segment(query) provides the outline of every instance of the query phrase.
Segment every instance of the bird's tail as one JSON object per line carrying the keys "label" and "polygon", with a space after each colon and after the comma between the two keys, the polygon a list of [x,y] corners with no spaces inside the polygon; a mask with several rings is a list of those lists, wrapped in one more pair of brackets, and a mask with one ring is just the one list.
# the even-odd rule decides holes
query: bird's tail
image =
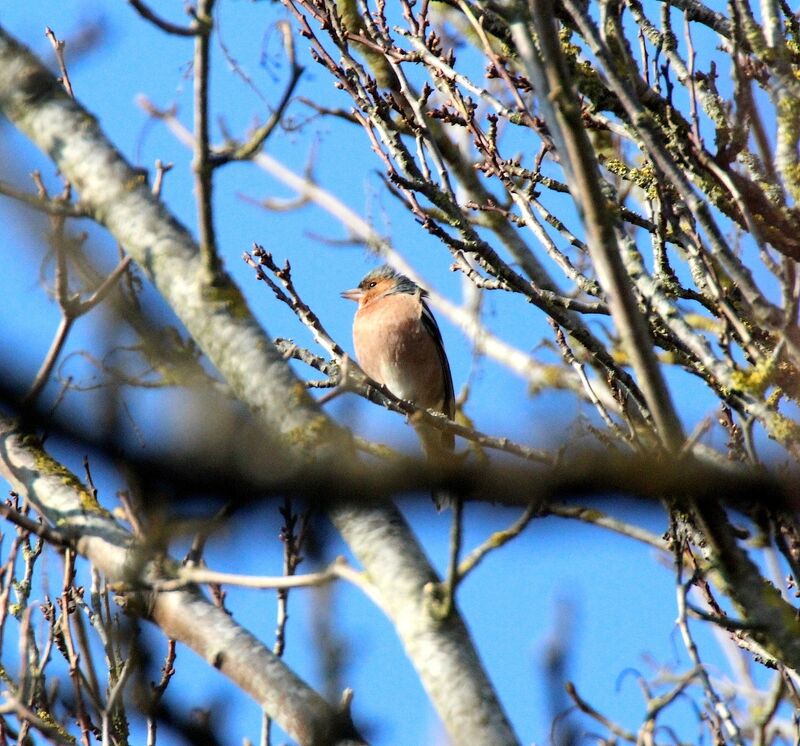
{"label": "bird's tail", "polygon": [[[457,457],[454,451],[454,438],[452,434],[446,433],[428,425],[421,424],[414,427],[422,443],[424,451],[430,463],[434,466],[440,465],[444,466],[450,463]],[[451,491],[438,489],[431,492],[437,511],[441,512],[451,506],[456,498]]]}

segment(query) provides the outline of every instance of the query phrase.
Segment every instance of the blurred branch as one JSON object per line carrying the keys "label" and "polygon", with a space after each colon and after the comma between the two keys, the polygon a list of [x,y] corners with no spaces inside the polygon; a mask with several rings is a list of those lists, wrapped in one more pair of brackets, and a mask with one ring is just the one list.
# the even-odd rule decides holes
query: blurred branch
{"label": "blurred branch", "polygon": [[60,197],[52,199],[40,194],[34,195],[0,181],[0,194],[10,197],[47,214],[63,217],[84,218],[91,217],[90,212],[79,203],[71,202]]}
{"label": "blurred branch", "polygon": [[556,140],[573,197],[580,206],[588,237],[587,243],[595,267],[608,296],[612,314],[658,430],[663,447],[672,453],[681,447],[683,439],[682,428],[653,351],[652,339],[638,307],[623,265],[614,229],[614,221],[600,189],[597,165],[592,147],[580,118],[580,112],[562,56],[560,44],[556,34],[552,5],[549,0],[532,0],[532,15],[540,48],[538,52],[532,46],[532,27],[517,21],[511,24],[511,32],[529,75],[536,85],[543,114],[551,133]]}
{"label": "blurred branch", "polygon": [[212,155],[212,164],[216,167],[235,161],[250,160],[261,151],[264,145],[281,121],[302,74],[304,69],[297,61],[291,27],[288,22],[281,22],[280,29],[283,37],[285,53],[290,65],[290,76],[283,93],[267,121],[253,132],[245,143],[230,143],[225,149],[219,150]]}
{"label": "blurred branch", "polygon": [[[50,213],[51,237],[56,257],[55,284],[55,295],[62,317],[49,349],[42,363],[31,387],[23,402],[23,406],[29,406],[39,395],[49,379],[75,321],[89,312],[104,300],[129,266],[130,258],[125,256],[86,299],[81,299],[80,294],[70,292],[68,272],[68,253],[72,248],[72,241],[68,238],[65,228],[66,217],[62,214]],[[39,187],[39,198],[42,203],[52,203],[37,172],[33,175]],[[71,187],[67,182],[62,195],[54,201],[70,205]]]}
{"label": "blurred branch", "polygon": [[[233,443],[225,430],[220,439],[196,452],[184,451],[178,455],[147,457],[109,435],[83,429],[74,420],[23,409],[23,420],[31,427],[47,424],[50,431],[88,451],[125,464],[143,488],[168,485],[176,506],[222,493],[235,506],[250,504],[259,497],[284,494],[311,495],[319,507],[348,503],[376,506],[392,496],[442,490],[457,493],[465,499],[525,507],[534,502],[556,514],[590,522],[619,533],[626,533],[625,524],[588,508],[555,505],[547,506],[548,501],[588,496],[607,498],[623,494],[647,501],[660,501],[681,495],[700,504],[721,499],[734,510],[753,507],[753,495],[758,495],[758,504],[779,511],[794,511],[797,507],[793,471],[770,472],[742,464],[729,464],[687,454],[675,460],[601,450],[547,464],[507,461],[479,463],[458,460],[437,466],[405,455],[377,462],[356,460],[353,455],[334,462],[316,462],[292,473],[267,472],[254,466],[250,458],[241,458],[247,443],[268,438],[268,433],[257,430],[242,432],[243,441]],[[648,532],[632,533],[631,538],[663,548]],[[13,401],[0,380],[0,402]]]}
{"label": "blurred branch", "polygon": [[470,552],[458,565],[457,574],[459,580],[464,578],[482,562],[490,552],[500,548],[522,533],[533,518],[537,516],[537,509],[531,504],[514,523],[506,529],[494,533],[482,544]]}
{"label": "blurred branch", "polygon": [[739,746],[744,744],[740,730],[733,717],[727,704],[715,691],[690,631],[687,616],[687,586],[692,583],[683,581],[683,555],[685,548],[680,540],[674,541],[677,604],[678,614],[677,622],[687,651],[694,665],[696,674],[702,682],[706,695],[723,724],[725,731],[725,736]]}
{"label": "blurred branch", "polygon": [[[149,594],[133,593],[126,595],[126,608],[154,621],[169,638],[180,640],[196,651],[262,704],[290,735],[304,745],[362,743],[352,732],[352,723],[339,723],[337,714],[312,690],[266,648],[222,611],[213,606],[194,587],[165,593]],[[142,578],[156,584],[161,576],[160,561],[146,561],[131,536],[118,525],[111,516],[93,500],[78,479],[37,447],[34,439],[22,437],[8,421],[0,419],[0,474],[73,542],[78,552],[89,559],[94,568],[104,573],[110,583],[129,583],[131,568],[139,567]]]}
{"label": "blurred branch", "polygon": [[14,714],[21,720],[33,726],[46,738],[54,743],[63,744],[67,746],[74,746],[75,739],[64,732],[57,726],[40,717],[12,695],[7,689],[0,693],[5,700],[0,706],[0,715]]}
{"label": "blurred branch", "polygon": [[322,571],[300,575],[266,576],[253,576],[215,571],[204,567],[183,566],[177,570],[175,578],[159,581],[154,586],[154,590],[165,592],[177,590],[193,584],[210,584],[229,585],[253,589],[286,590],[296,588],[318,587],[339,579],[347,580],[358,587],[375,601],[375,596],[364,574],[350,567],[344,558],[339,557]]}
{"label": "blurred branch", "polygon": [[566,692],[573,701],[580,711],[591,717],[600,723],[616,736],[621,739],[635,744],[639,743],[636,734],[622,727],[598,711],[579,695],[575,686],[572,682],[567,682],[566,687]]}
{"label": "blurred branch", "polygon": [[67,70],[65,59],[65,51],[66,43],[62,40],[57,39],[52,29],[46,26],[45,35],[51,43],[61,75],[59,79],[70,98],[74,98],[74,94]]}
{"label": "blurred branch", "polygon": [[[102,222],[150,278],[237,396],[253,412],[261,426],[283,446],[279,464],[274,452],[275,477],[342,460],[349,463],[353,452],[351,438],[320,411],[251,314],[239,291],[228,277],[219,277],[211,289],[194,240],[156,198],[100,131],[97,121],[61,92],[51,74],[24,48],[0,30],[0,109],[23,133],[55,159],[57,165]],[[462,743],[517,744],[516,738],[476,652],[466,627],[458,614],[451,614],[445,625],[433,620],[422,590],[436,575],[403,517],[390,505],[371,508],[337,507],[331,511],[332,520],[375,583],[382,606],[392,620],[451,737]],[[182,619],[189,619],[194,598],[187,591],[160,595],[158,600]],[[187,627],[166,631],[169,636],[183,639],[195,633]],[[165,613],[154,615],[163,626],[176,620]],[[284,722],[283,727],[291,733],[297,724]],[[223,669],[237,676],[225,659]],[[245,691],[251,691],[249,682],[241,682]],[[30,96],[32,79],[37,93]]]}
{"label": "blurred branch", "polygon": [[199,29],[195,26],[189,27],[182,27],[165,20],[152,11],[142,0],[128,0],[128,2],[140,16],[154,25],[167,33],[178,36],[191,37],[200,33]]}

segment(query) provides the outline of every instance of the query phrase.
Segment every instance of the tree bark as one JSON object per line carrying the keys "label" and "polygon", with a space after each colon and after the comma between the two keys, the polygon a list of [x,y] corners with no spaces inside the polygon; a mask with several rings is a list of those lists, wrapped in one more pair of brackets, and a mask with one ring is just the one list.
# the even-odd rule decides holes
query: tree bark
{"label": "tree bark", "polygon": [[[264,466],[281,479],[300,474],[304,464],[354,458],[349,433],[330,420],[316,405],[249,310],[238,288],[222,273],[209,285],[196,242],[147,187],[145,174],[132,168],[104,135],[95,119],[65,93],[56,78],[25,48],[0,29],[0,111],[50,157],[80,195],[81,204],[115,237],[166,299],[199,346],[241,400],[276,439],[279,453],[263,454]],[[478,658],[464,625],[455,611],[444,624],[433,621],[423,589],[436,575],[404,520],[393,507],[366,510],[356,509],[334,511],[333,519],[380,593],[382,609],[389,615],[453,743],[494,746],[518,742]]]}

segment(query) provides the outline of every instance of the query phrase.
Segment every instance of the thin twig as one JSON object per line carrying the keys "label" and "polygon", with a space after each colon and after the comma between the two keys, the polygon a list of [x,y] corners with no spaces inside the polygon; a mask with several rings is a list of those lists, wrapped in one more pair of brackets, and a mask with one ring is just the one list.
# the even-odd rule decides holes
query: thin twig
{"label": "thin twig", "polygon": [[197,26],[187,27],[179,26],[164,19],[159,16],[153,11],[141,0],[128,0],[128,3],[146,20],[150,22],[158,28],[167,33],[178,36],[191,37],[201,33]]}
{"label": "thin twig", "polygon": [[[102,302],[129,266],[131,257],[124,257],[93,293],[85,300],[69,295],[66,279],[66,266],[59,260],[56,279],[57,289],[57,298],[63,314],[59,326],[31,387],[23,402],[25,406],[30,406],[37,398],[47,383],[69,335],[70,330],[76,320]],[[63,256],[63,249],[57,247],[58,257]]]}
{"label": "thin twig", "polygon": [[455,606],[455,596],[458,584],[463,577],[460,573],[459,561],[463,539],[463,501],[460,496],[455,495],[450,498],[452,511],[447,572],[445,580],[441,583],[435,594],[435,602],[431,607],[432,613],[439,619],[448,619]]}
{"label": "thin twig", "polygon": [[197,215],[199,234],[199,242],[207,282],[212,284],[219,268],[213,214],[213,166],[210,156],[209,133],[209,74],[210,40],[214,25],[213,14],[215,0],[199,0],[195,11],[196,29],[194,56],[194,137],[192,166],[197,200]]}
{"label": "thin twig", "polygon": [[298,64],[291,27],[288,22],[280,22],[279,27],[282,34],[286,56],[290,67],[290,76],[282,95],[267,121],[253,132],[247,142],[233,146],[214,155],[212,162],[215,167],[234,161],[240,161],[252,159],[261,149],[280,123],[298,83],[304,71],[304,67]]}
{"label": "thin twig", "polygon": [[161,678],[158,683],[151,684],[151,699],[149,703],[149,709],[147,717],[147,746],[156,746],[156,741],[158,721],[153,713],[158,709],[161,700],[172,678],[176,672],[174,665],[177,652],[176,641],[173,639],[169,639],[167,653],[161,671]]}
{"label": "thin twig", "polygon": [[213,584],[226,585],[263,590],[279,590],[306,587],[312,587],[327,584],[337,579],[346,579],[353,582],[354,576],[348,570],[349,566],[343,558],[339,558],[322,571],[300,575],[284,576],[256,576],[216,571],[201,567],[185,566],[179,569],[175,579],[161,581],[154,585],[154,589],[160,592],[180,590],[190,584]]}
{"label": "thin twig", "polygon": [[[676,595],[678,614],[676,622],[680,630],[687,651],[701,681],[708,698],[725,727],[727,736],[738,746],[744,746],[744,742],[739,728],[735,721],[727,703],[717,694],[700,656],[699,652],[690,631],[687,618],[688,605],[687,603],[688,583],[683,581],[683,561],[684,541],[676,538],[674,544],[676,582]],[[673,531],[673,535],[677,535],[677,531]]]}
{"label": "thin twig", "polygon": [[633,743],[637,743],[637,736],[632,732],[625,729],[602,714],[594,708],[580,696],[572,682],[567,682],[565,686],[567,693],[581,712],[582,712],[596,720],[607,728],[615,735],[623,740]]}
{"label": "thin twig", "polygon": [[522,514],[510,527],[494,533],[482,544],[473,550],[459,563],[457,575],[459,579],[463,579],[482,562],[489,553],[503,546],[520,534],[537,514],[535,506],[529,505]]}
{"label": "thin twig", "polygon": [[664,552],[669,551],[669,545],[659,536],[639,527],[613,517],[595,508],[550,503],[542,508],[542,513],[555,515],[564,518],[575,519],[598,526],[643,543]]}
{"label": "thin twig", "polygon": [[63,40],[58,40],[50,27],[46,27],[45,34],[52,46],[54,51],[61,75],[59,79],[70,98],[74,98],[74,94],[69,77],[65,62],[64,52],[66,44]]}
{"label": "thin twig", "polygon": [[655,423],[664,448],[674,453],[683,443],[682,428],[653,349],[652,339],[639,309],[623,264],[615,233],[613,216],[608,210],[599,183],[598,169],[593,149],[580,119],[580,113],[563,60],[560,43],[556,34],[553,10],[549,0],[534,0],[532,17],[540,47],[538,52],[532,46],[532,28],[520,21],[511,23],[511,31],[522,59],[538,90],[541,102],[550,102],[542,108],[552,134],[557,140],[574,198],[581,203],[588,239],[587,243],[594,265],[608,296],[611,312]]}
{"label": "thin twig", "polygon": [[83,207],[80,203],[65,201],[61,198],[51,199],[41,196],[41,194],[33,195],[4,182],[0,181],[0,194],[5,195],[47,214],[63,217],[83,218],[92,217],[91,211]]}
{"label": "thin twig", "polygon": [[155,161],[156,173],[152,188],[152,192],[156,197],[160,197],[162,190],[165,175],[174,167],[174,163],[163,163],[160,158]]}
{"label": "thin twig", "polygon": [[75,741],[73,737],[64,732],[63,729],[41,718],[12,695],[7,689],[0,694],[5,700],[0,706],[0,714],[13,714],[22,721],[28,723],[41,732],[44,737],[56,743],[68,746],[74,746]]}
{"label": "thin twig", "polygon": [[72,611],[71,604],[71,590],[74,579],[74,564],[75,554],[68,549],[65,553],[64,568],[64,580],[62,593],[59,599],[61,610],[61,628],[64,644],[64,649],[69,667],[69,673],[74,692],[77,720],[80,728],[82,741],[85,746],[90,746],[90,735],[92,731],[92,724],[86,709],[83,694],[83,678],[80,666],[80,659],[74,645],[69,616]]}

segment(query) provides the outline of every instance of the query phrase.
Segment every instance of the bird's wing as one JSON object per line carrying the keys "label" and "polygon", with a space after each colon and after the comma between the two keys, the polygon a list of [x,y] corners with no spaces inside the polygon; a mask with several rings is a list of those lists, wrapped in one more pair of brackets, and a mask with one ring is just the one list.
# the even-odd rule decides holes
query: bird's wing
{"label": "bird's wing", "polygon": [[452,420],[455,415],[455,400],[452,376],[448,360],[445,352],[441,333],[437,323],[433,315],[424,299],[420,297],[422,308],[421,320],[426,330],[436,342],[436,347],[440,360],[444,381],[445,391],[444,412]]}

